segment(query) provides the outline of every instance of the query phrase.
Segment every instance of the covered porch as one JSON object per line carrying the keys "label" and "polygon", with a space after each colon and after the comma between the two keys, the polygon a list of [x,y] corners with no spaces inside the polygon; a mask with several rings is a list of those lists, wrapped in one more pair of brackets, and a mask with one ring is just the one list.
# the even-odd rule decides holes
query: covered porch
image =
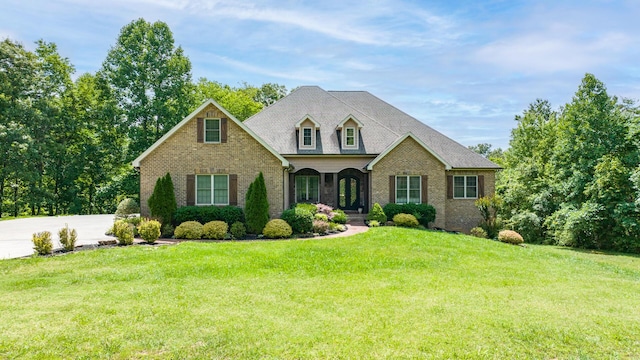
{"label": "covered porch", "polygon": [[354,168],[346,168],[336,172],[321,172],[312,168],[304,168],[289,173],[289,202],[288,206],[295,203],[321,203],[347,211],[357,212],[360,208],[363,213],[368,212],[370,205],[370,175],[368,171]]}

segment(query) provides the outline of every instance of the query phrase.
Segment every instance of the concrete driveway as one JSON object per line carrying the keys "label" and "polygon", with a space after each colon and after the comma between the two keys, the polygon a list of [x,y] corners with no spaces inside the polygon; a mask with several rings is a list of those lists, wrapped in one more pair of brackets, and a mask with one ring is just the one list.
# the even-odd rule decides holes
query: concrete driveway
{"label": "concrete driveway", "polygon": [[54,245],[54,249],[62,247],[57,234],[59,230],[68,224],[70,229],[76,229],[78,237],[76,245],[80,245],[97,244],[99,240],[108,240],[116,238],[103,234],[112,226],[114,219],[114,215],[110,214],[104,215],[83,215],[29,218],[0,221],[0,259],[15,258],[30,255],[34,253],[32,240],[32,234],[36,232],[47,231],[51,232]]}

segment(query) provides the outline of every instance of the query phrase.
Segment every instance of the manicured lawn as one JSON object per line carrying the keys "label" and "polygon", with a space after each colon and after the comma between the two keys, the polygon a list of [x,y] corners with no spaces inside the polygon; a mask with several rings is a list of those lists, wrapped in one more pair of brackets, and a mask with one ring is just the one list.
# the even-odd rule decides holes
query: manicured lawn
{"label": "manicured lawn", "polygon": [[279,241],[218,243],[188,243],[160,247],[140,246],[83,252],[57,257],[0,261],[0,358],[103,358],[108,359],[209,358],[428,358],[502,359],[521,358],[544,359],[640,359],[640,257],[596,254],[542,246],[519,247],[464,236],[393,228],[376,228],[349,238]]}

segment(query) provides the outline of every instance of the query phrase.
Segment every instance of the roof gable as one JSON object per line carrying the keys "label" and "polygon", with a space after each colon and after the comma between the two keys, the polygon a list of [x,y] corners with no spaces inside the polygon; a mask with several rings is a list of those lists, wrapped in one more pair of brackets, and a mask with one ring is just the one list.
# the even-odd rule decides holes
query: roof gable
{"label": "roof gable", "polygon": [[445,169],[448,170],[452,169],[451,165],[444,159],[435,152],[421,140],[411,133],[408,133],[403,136],[399,138],[380,154],[367,165],[367,170],[372,170],[376,163],[377,163],[388,154],[392,151],[399,145],[404,142],[407,138],[411,138],[414,140],[429,153],[435,157],[438,160],[445,165]]}

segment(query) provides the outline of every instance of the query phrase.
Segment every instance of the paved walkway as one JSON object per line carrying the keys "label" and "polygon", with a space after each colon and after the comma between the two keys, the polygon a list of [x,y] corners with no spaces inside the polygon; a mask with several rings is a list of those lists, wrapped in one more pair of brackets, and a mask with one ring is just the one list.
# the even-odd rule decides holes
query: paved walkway
{"label": "paved walkway", "polygon": [[76,245],[84,245],[97,244],[99,240],[108,240],[116,238],[103,234],[110,228],[113,223],[114,215],[108,214],[106,215],[83,215],[27,218],[21,219],[0,221],[0,259],[14,258],[21,257],[33,254],[32,234],[36,232],[49,231],[52,233],[52,238],[55,248],[63,247],[59,244],[58,231],[68,223],[70,229],[76,229],[78,235],[78,239]]}
{"label": "paved walkway", "polygon": [[349,236],[352,235],[368,231],[369,227],[360,220],[352,220],[347,225],[347,229],[346,231],[324,236],[319,236],[316,238],[329,238]]}

